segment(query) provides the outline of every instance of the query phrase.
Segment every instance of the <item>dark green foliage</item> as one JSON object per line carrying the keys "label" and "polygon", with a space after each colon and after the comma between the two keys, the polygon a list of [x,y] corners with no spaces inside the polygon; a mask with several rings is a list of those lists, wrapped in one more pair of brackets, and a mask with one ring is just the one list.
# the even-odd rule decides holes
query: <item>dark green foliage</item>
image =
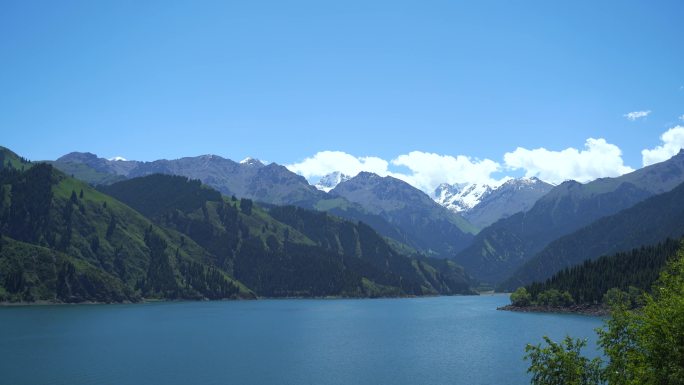
{"label": "dark green foliage", "polygon": [[244,214],[249,216],[252,212],[253,204],[252,200],[243,198],[241,199],[240,200],[240,209]]}
{"label": "dark green foliage", "polygon": [[[347,222],[323,213],[290,206],[269,208],[266,213],[248,199],[241,199],[238,208],[231,200],[198,202],[193,209],[182,210],[170,208],[150,217],[159,225],[182,232],[207,250],[216,258],[215,263],[231,273],[261,296],[341,296],[416,295],[431,293],[469,293],[469,282],[462,270],[452,264],[413,260],[397,253],[372,229],[366,225]],[[138,198],[123,183],[110,186],[108,190],[128,204],[148,213],[144,199]],[[195,196],[193,189],[204,188],[200,186],[189,187],[187,181],[175,178],[171,189]],[[156,183],[157,178],[140,178],[127,185],[142,189],[149,183]],[[155,204],[169,206],[162,194]],[[182,193],[173,199],[183,200]]]}
{"label": "dark green foliage", "polygon": [[185,177],[155,174],[142,178],[136,178],[116,183],[109,186],[101,186],[100,190],[121,200],[126,202],[139,212],[148,217],[154,217],[171,209],[177,209],[183,211],[190,211],[200,208],[207,201],[222,201],[221,194],[212,189],[201,187],[201,182],[197,180],[191,180]]}
{"label": "dark green foliage", "polygon": [[585,345],[580,341],[567,337],[564,343],[558,345],[545,337],[546,347],[528,345],[526,358],[533,360],[529,369],[533,376],[532,384],[598,384],[621,385],[680,385],[684,383],[684,251],[679,251],[677,257],[668,263],[661,273],[652,294],[644,294],[644,307],[637,310],[629,310],[627,303],[622,297],[612,303],[612,317],[606,320],[604,328],[598,331],[599,343],[607,362],[597,358],[591,360],[580,355],[580,348]]}
{"label": "dark green foliage", "polygon": [[[603,350],[605,355],[608,360],[604,369],[603,378],[606,383],[613,385],[623,385],[634,384],[636,381],[635,373],[630,369],[631,362],[635,360],[639,353],[638,351],[635,319],[630,315],[628,301],[625,301],[625,296],[621,296],[612,298],[608,302],[611,308],[611,317],[606,320],[603,329],[596,329],[599,337],[599,345]],[[611,289],[612,294],[622,294],[622,291]]]}
{"label": "dark green foliage", "polygon": [[548,289],[550,290],[543,291],[537,294],[535,301],[539,306],[556,307],[565,307],[570,306],[574,304],[574,300],[569,292],[565,291],[560,291],[556,289]]}
{"label": "dark green foliage", "polygon": [[527,372],[532,374],[532,385],[597,385],[601,380],[601,361],[597,358],[590,360],[581,354],[581,349],[586,346],[586,341],[567,337],[558,344],[545,336],[544,340],[547,346],[537,345],[527,345],[525,359],[532,361]]}
{"label": "dark green foliage", "polygon": [[421,261],[411,260],[393,250],[372,228],[361,222],[355,225],[349,222],[343,221],[324,213],[307,210],[292,206],[272,207],[269,212],[274,218],[290,226],[304,234],[320,246],[341,256],[346,265],[357,263],[360,257],[366,264],[372,266],[374,270],[367,270],[364,276],[383,285],[398,286],[408,293],[415,294],[420,294],[424,291],[420,286],[426,286],[437,292],[449,293],[458,292],[469,292],[467,279],[462,275],[457,279],[449,273],[453,267],[445,263],[436,263],[428,268],[432,270],[438,269],[433,278],[436,282],[432,283],[421,270],[421,266],[430,264],[427,259]]}
{"label": "dark green foliage", "polygon": [[11,193],[11,201],[7,204],[7,208],[0,224],[0,230],[4,231],[9,237],[23,241],[44,244],[51,238],[49,231],[50,219],[50,212],[52,205],[52,185],[54,181],[52,166],[39,164],[23,172],[7,169],[0,170],[0,185],[6,185]]}
{"label": "dark green foliage", "polygon": [[532,304],[532,298],[531,296],[524,287],[520,287],[513,292],[510,297],[510,301],[513,306],[524,307],[528,306]]}
{"label": "dark green foliage", "polygon": [[178,285],[166,251],[168,245],[165,240],[150,228],[145,234],[145,243],[149,250],[149,264],[143,286],[143,293],[147,296],[157,296],[165,298],[176,298],[178,295]]}
{"label": "dark green foliage", "polygon": [[116,219],[114,215],[110,213],[110,218],[108,226],[107,225],[106,235],[105,235],[108,240],[113,236],[114,232],[116,229]]}
{"label": "dark green foliage", "polygon": [[602,257],[594,261],[586,261],[582,264],[562,270],[543,283],[534,283],[525,287],[535,302],[539,293],[550,290],[568,291],[578,304],[600,304],[609,289],[616,288],[625,291],[635,291],[648,291],[657,278],[667,260],[675,255],[681,244],[679,240],[668,240],[653,246],[643,247],[627,252]]}
{"label": "dark green foliage", "polygon": [[[36,164],[22,172],[6,168],[0,171],[0,231],[4,234],[0,258],[0,301],[35,301],[75,302],[90,301],[107,302],[136,301],[142,297],[171,298],[231,298],[252,296],[245,288],[240,286],[226,273],[217,269],[211,270],[212,256],[194,242],[184,242],[180,246],[180,236],[172,231],[155,227],[141,215],[115,200],[54,170],[49,164]],[[181,270],[182,265],[194,263],[203,267],[208,272],[200,278],[194,278],[194,285],[186,285],[187,278]],[[177,250],[174,264],[168,259],[168,249]],[[83,199],[75,193],[83,190]],[[223,277],[220,281],[215,272]],[[209,280],[200,285],[202,279]]]}
{"label": "dark green foliage", "polygon": [[139,301],[139,296],[115,277],[85,262],[72,259],[60,252],[6,238],[3,251],[0,255],[0,288],[4,288],[6,293],[3,297],[0,289],[0,302],[35,301],[79,302],[86,301],[112,302],[131,301]]}

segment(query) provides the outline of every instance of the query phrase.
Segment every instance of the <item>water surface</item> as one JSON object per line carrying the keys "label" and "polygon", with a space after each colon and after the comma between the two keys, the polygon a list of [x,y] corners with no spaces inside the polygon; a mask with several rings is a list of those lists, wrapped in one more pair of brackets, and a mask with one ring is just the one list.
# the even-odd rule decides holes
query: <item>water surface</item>
{"label": "water surface", "polygon": [[601,325],[601,319],[584,316],[503,312],[494,309],[509,302],[507,296],[347,300],[274,300],[215,302],[190,302],[117,305],[44,306],[0,308],[0,382],[8,384],[143,384],[147,385],[204,384],[274,385],[293,384],[329,385],[338,384],[438,385],[443,384],[529,384],[523,357],[525,343],[539,343],[543,334],[559,340],[566,334],[590,339],[590,353],[595,353],[593,329]]}

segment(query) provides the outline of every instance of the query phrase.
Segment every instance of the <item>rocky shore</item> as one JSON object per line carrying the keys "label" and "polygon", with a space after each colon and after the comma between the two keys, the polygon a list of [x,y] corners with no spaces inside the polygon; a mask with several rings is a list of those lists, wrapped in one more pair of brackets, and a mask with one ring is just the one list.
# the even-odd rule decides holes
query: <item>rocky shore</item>
{"label": "rocky shore", "polygon": [[496,309],[498,310],[524,312],[561,313],[586,315],[591,316],[609,316],[609,310],[603,305],[597,305],[581,304],[579,305],[574,305],[566,307],[538,306],[528,306],[522,307],[520,306],[508,305]]}

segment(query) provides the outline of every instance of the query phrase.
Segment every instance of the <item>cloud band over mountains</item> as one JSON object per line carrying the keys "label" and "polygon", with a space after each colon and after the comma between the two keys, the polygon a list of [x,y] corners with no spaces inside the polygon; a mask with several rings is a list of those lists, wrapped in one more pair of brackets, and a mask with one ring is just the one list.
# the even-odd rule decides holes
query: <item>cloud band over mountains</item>
{"label": "cloud band over mountains", "polygon": [[[498,185],[509,179],[511,174],[523,172],[526,177],[536,177],[547,182],[557,184],[570,179],[582,182],[586,182],[603,177],[616,177],[635,170],[624,164],[621,148],[601,138],[588,138],[581,149],[571,147],[560,150],[551,150],[544,148],[527,149],[520,147],[504,154],[501,162],[490,159],[481,159],[463,155],[456,156],[417,151],[399,155],[392,159],[388,160],[372,156],[356,156],[340,151],[322,151],[297,163],[286,165],[291,170],[313,181],[336,170],[352,177],[362,171],[372,172],[382,176],[392,176],[405,181],[431,195],[440,183],[472,183]],[[651,149],[642,150],[643,166],[663,161],[675,155],[684,145],[684,126],[675,126],[661,135],[662,144]],[[396,171],[403,167],[409,171]]]}

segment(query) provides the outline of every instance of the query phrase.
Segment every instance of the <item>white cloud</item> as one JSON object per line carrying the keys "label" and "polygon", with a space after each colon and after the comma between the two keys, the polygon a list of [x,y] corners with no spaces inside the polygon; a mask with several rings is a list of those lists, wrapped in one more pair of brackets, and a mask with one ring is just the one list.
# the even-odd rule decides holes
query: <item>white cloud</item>
{"label": "white cloud", "polygon": [[679,120],[684,121],[684,114],[680,116],[679,115]]}
{"label": "white cloud", "polygon": [[500,182],[493,179],[490,174],[500,171],[502,165],[489,159],[479,160],[462,155],[454,156],[417,151],[413,151],[407,154],[398,156],[391,163],[397,166],[405,166],[411,171],[410,175],[405,175],[403,179],[426,192],[432,194],[437,186],[442,183],[479,183],[496,184]]}
{"label": "white cloud", "polygon": [[373,172],[379,175],[384,176],[389,174],[388,166],[389,164],[386,160],[376,157],[357,157],[341,151],[322,151],[297,163],[286,166],[289,170],[299,174],[308,179],[324,176],[332,172],[337,171],[350,176],[354,176],[363,171]]}
{"label": "white cloud", "polygon": [[684,126],[675,126],[662,134],[660,138],[663,144],[652,149],[646,149],[642,150],[642,158],[643,166],[647,166],[656,163],[664,161],[670,158],[678,153],[680,149],[684,148]]}
{"label": "white cloud", "polygon": [[628,120],[633,121],[637,120],[638,119],[647,117],[651,112],[650,110],[645,110],[643,111],[636,111],[630,112],[624,115],[622,115],[628,119]]}
{"label": "white cloud", "polygon": [[109,158],[106,160],[113,161],[127,161],[127,159],[123,157],[119,156],[114,156],[116,157]]}
{"label": "white cloud", "polygon": [[[311,181],[335,171],[339,171],[347,175],[354,176],[363,171],[372,172],[381,176],[391,176],[403,180],[430,195],[440,183],[482,183],[495,184],[503,182],[491,178],[491,174],[501,170],[500,164],[488,159],[480,160],[461,155],[457,156],[443,155],[418,151],[414,151],[397,157],[389,162],[379,157],[357,157],[341,151],[322,151],[298,163],[287,165],[288,169],[303,176]],[[410,169],[410,173],[394,172],[389,169],[390,164],[396,166],[404,166]]]}
{"label": "white cloud", "polygon": [[596,139],[590,138],[586,141],[584,150],[578,150],[572,147],[561,151],[551,151],[544,148],[539,148],[531,150],[519,147],[515,151],[506,153],[504,157],[506,166],[510,169],[524,169],[527,177],[535,176],[550,183],[560,183],[565,180],[572,179],[582,182],[587,182],[602,177],[615,177],[633,171],[630,167],[624,165],[620,148],[615,145],[608,143],[602,138]]}
{"label": "white cloud", "polygon": [[[382,176],[391,176],[403,180],[431,196],[440,183],[472,183],[497,185],[511,178],[507,175],[498,180],[492,176],[503,171],[523,170],[526,177],[536,177],[548,182],[557,184],[570,179],[584,183],[602,177],[616,177],[634,170],[624,164],[621,148],[602,139],[588,138],[583,149],[568,148],[558,151],[549,150],[544,148],[528,149],[520,147],[505,154],[503,164],[490,159],[479,159],[461,155],[454,156],[418,151],[400,155],[389,161],[378,157],[359,157],[340,151],[321,151],[298,163],[287,165],[288,169],[301,175],[313,182],[323,176],[335,171],[354,176],[362,171],[372,172]],[[678,127],[681,132],[680,141],[684,145],[684,127]],[[666,132],[663,136],[663,141],[669,143],[670,136]],[[397,167],[405,167],[407,171],[402,171]],[[668,147],[669,152],[674,152]]]}

